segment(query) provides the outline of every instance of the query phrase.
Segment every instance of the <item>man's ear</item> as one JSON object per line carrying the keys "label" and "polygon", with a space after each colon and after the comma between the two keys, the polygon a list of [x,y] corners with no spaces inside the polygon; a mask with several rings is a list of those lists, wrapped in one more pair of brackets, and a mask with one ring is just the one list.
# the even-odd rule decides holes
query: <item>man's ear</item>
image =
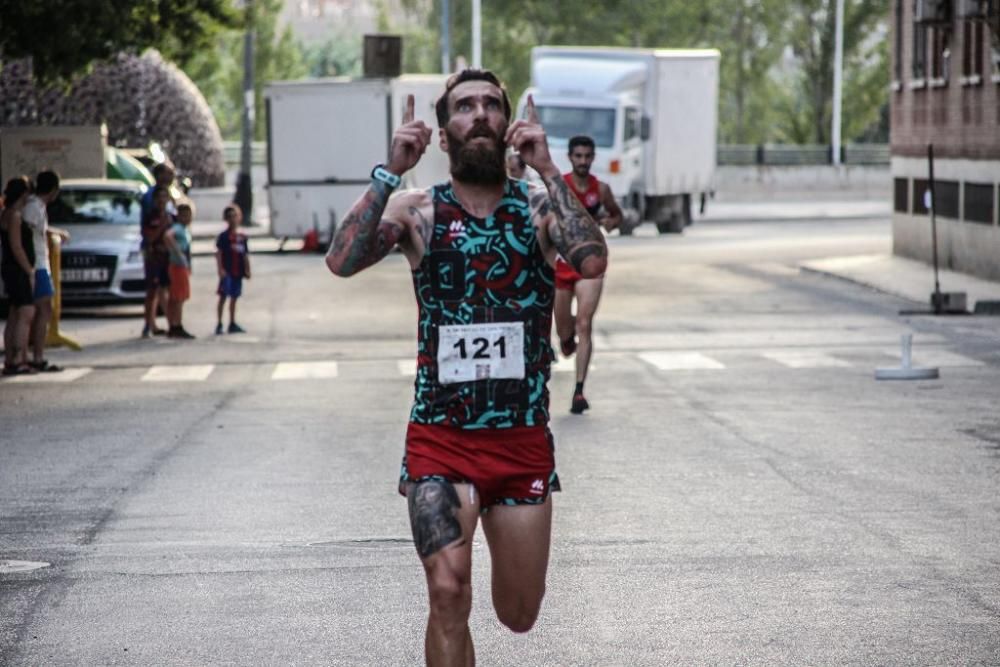
{"label": "man's ear", "polygon": [[448,145],[447,134],[444,128],[439,128],[439,145],[442,151],[448,154]]}

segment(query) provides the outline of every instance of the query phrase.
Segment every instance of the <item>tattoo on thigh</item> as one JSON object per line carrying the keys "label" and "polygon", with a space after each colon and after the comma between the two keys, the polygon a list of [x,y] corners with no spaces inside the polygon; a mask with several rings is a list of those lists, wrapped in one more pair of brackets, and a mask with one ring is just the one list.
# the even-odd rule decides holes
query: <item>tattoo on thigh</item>
{"label": "tattoo on thigh", "polygon": [[422,558],[427,558],[462,537],[462,529],[457,517],[460,501],[453,484],[449,482],[436,480],[429,480],[412,485],[407,494],[409,512],[416,549]]}

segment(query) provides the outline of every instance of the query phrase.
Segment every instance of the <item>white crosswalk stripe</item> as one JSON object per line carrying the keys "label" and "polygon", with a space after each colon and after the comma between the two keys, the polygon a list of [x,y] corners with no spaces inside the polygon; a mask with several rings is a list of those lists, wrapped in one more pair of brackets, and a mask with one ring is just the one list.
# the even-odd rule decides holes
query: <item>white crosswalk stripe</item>
{"label": "white crosswalk stripe", "polygon": [[179,365],[175,366],[152,366],[141,379],[142,381],[161,382],[179,382],[202,381],[206,380],[214,369],[214,365],[188,365],[186,366]]}
{"label": "white crosswalk stripe", "polygon": [[46,372],[29,375],[21,375],[10,378],[9,382],[20,383],[67,383],[80,378],[90,373],[93,369],[89,367],[83,367],[79,368],[71,368],[55,373]]}
{"label": "white crosswalk stripe", "polygon": [[669,352],[643,352],[638,354],[639,358],[661,370],[699,370],[706,369],[717,370],[724,369],[725,365],[710,357],[697,352],[667,351]]}
{"label": "white crosswalk stripe", "polygon": [[322,361],[320,362],[283,362],[277,364],[271,376],[271,380],[325,379],[338,377],[338,363],[331,361]]}
{"label": "white crosswalk stripe", "polygon": [[818,350],[771,350],[760,353],[765,357],[791,368],[818,368],[851,367],[850,363]]}
{"label": "white crosswalk stripe", "polygon": [[[647,350],[640,352],[619,352],[598,354],[596,358],[603,358],[602,367],[621,370],[629,368],[628,359],[638,359],[661,371],[724,371],[737,372],[747,367],[760,368],[751,361],[765,359],[788,369],[846,369],[886,364],[886,358],[899,360],[899,350],[875,346],[866,349],[852,348],[835,348],[829,349],[805,348],[731,349],[715,351],[711,355],[691,350]],[[347,381],[362,381],[369,378],[391,376],[412,379],[416,373],[416,360],[412,358],[394,360],[395,373],[391,370],[392,362],[370,360],[279,362],[273,364],[270,379],[274,381],[328,379],[343,379]],[[215,364],[195,365],[155,365],[144,369],[127,369],[126,381],[135,378],[135,371],[142,372],[141,380],[145,382],[204,382],[214,375]],[[107,373],[121,372],[121,369],[85,367],[71,367],[59,373],[42,373],[1,378],[0,384],[66,384],[88,377],[109,377]],[[913,351],[914,366],[983,368],[990,364],[945,349],[924,347]],[[575,373],[575,358],[560,358],[553,361],[551,369],[554,376]],[[597,370],[597,364],[591,364],[590,371]],[[239,363],[232,368],[244,367]]]}

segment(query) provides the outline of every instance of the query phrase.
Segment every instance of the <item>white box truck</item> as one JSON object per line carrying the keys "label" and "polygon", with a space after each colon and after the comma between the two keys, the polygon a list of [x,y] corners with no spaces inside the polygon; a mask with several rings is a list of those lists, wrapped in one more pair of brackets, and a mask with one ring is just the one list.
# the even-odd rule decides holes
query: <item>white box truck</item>
{"label": "white box truck", "polygon": [[631,233],[631,227],[643,220],[653,220],[660,232],[680,232],[691,220],[691,198],[712,191],[716,157],[719,51],[712,49],[682,50],[624,48],[539,46],[532,49],[530,86],[519,99],[518,114],[522,118],[528,94],[532,95],[557,165],[565,173],[571,169],[567,154],[568,139],[575,135],[589,135],[596,143],[596,157],[591,173],[607,183],[627,214],[622,233]]}
{"label": "white box truck", "polygon": [[[371,171],[375,165],[387,161],[392,132],[400,125],[407,94],[415,97],[415,117],[436,130],[434,104],[444,89],[445,75],[404,75],[396,78],[376,79],[333,78],[270,83],[264,90],[267,127],[268,196],[273,236],[280,238],[300,238],[315,229],[320,245],[329,244],[338,223],[369,185]],[[448,178],[448,159],[439,147],[435,137],[418,166],[405,175],[405,187],[427,187]]]}

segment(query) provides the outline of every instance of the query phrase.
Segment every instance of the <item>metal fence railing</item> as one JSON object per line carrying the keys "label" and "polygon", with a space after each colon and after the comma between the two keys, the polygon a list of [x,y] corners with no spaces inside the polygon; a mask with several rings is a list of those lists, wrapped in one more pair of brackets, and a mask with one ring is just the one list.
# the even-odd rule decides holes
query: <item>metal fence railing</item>
{"label": "metal fence railing", "polygon": [[[728,166],[753,166],[757,165],[782,166],[827,165],[832,163],[832,146],[817,144],[795,145],[789,144],[720,144],[717,149],[717,164]],[[866,165],[889,165],[889,148],[887,144],[850,144],[841,146],[841,162],[845,164]]]}
{"label": "metal fence railing", "polygon": [[[241,153],[242,145],[240,141],[223,141],[223,147],[225,164],[228,166],[239,166],[241,159]],[[267,158],[267,143],[262,141],[256,141],[251,143],[251,158],[252,164],[259,165],[266,164]]]}

